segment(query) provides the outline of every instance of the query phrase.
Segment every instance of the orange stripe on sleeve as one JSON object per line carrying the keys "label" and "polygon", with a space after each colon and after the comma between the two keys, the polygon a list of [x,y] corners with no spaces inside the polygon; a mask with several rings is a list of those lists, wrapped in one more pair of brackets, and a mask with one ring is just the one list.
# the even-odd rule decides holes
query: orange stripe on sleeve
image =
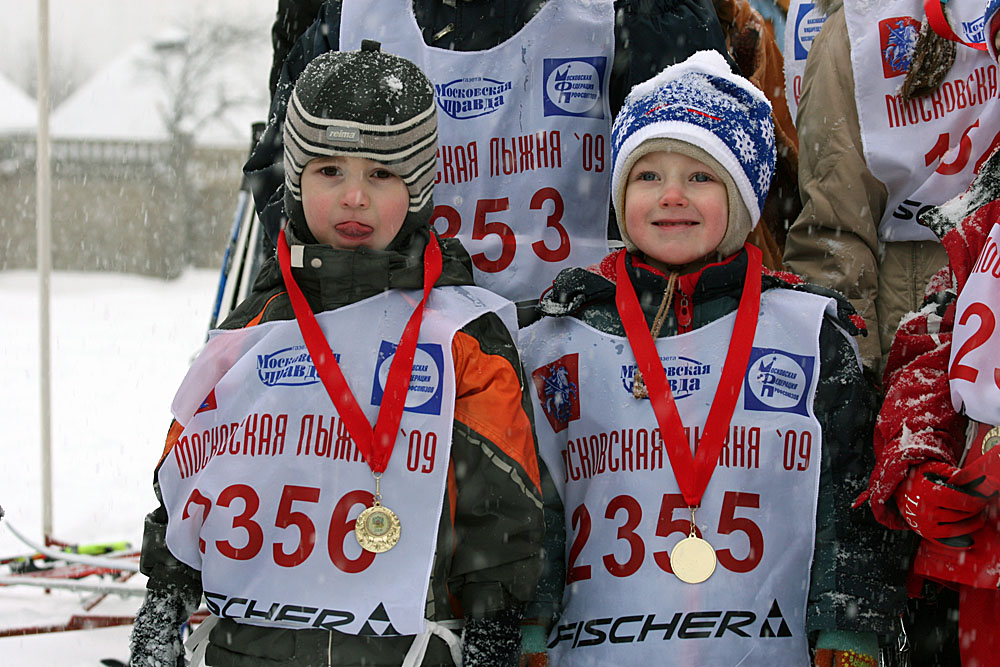
{"label": "orange stripe on sleeve", "polygon": [[173,420],[168,431],[162,455],[158,464],[162,464],[163,461],[175,445],[184,429],[184,426],[175,420]]}
{"label": "orange stripe on sleeve", "polygon": [[271,303],[274,299],[286,292],[281,292],[274,295],[268,299],[259,313],[251,320],[244,326],[249,327],[258,325],[261,321],[264,314]]}
{"label": "orange stripe on sleeve", "polygon": [[455,335],[452,345],[456,374],[456,394],[455,417],[488,439],[524,469],[536,487],[540,490],[540,475],[530,422],[522,406],[522,388],[517,374],[504,357],[484,353],[475,337],[460,331]]}

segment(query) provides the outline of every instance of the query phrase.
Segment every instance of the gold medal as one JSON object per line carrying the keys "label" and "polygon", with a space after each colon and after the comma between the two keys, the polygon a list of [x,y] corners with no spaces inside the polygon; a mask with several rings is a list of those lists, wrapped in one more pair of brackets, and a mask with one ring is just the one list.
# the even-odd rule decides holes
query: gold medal
{"label": "gold medal", "polygon": [[713,547],[705,540],[696,536],[694,517],[695,508],[691,508],[692,518],[690,535],[678,543],[670,553],[670,563],[672,571],[680,580],[690,584],[700,583],[708,579],[716,570],[717,558]]}
{"label": "gold medal", "polygon": [[377,499],[373,506],[366,509],[357,517],[355,528],[355,533],[357,541],[362,548],[373,553],[381,553],[389,550],[398,543],[401,532],[401,525],[397,515],[391,510],[383,506]]}
{"label": "gold medal", "polygon": [[390,509],[382,505],[381,501],[380,484],[381,473],[372,473],[376,483],[376,489],[373,506],[362,511],[357,518],[355,524],[355,535],[360,546],[369,552],[378,553],[386,552],[398,543],[401,533],[401,524],[397,515]]}
{"label": "gold medal", "polygon": [[985,454],[995,447],[1000,443],[1000,426],[995,426],[987,432],[982,442],[982,453]]}

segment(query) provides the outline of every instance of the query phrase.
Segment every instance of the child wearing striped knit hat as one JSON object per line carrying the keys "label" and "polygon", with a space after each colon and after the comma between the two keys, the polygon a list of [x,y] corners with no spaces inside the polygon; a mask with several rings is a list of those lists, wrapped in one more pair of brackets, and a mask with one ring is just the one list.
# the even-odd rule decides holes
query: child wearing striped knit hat
{"label": "child wearing striped knit hat", "polygon": [[358,52],[330,52],[313,60],[294,86],[284,130],[287,225],[279,238],[277,256],[264,264],[252,292],[212,336],[188,372],[171,406],[174,416],[154,485],[162,505],[147,517],[142,566],[150,584],[132,636],[132,664],[184,665],[179,629],[204,595],[211,614],[192,643],[210,665],[518,665],[522,605],[532,598],[541,566],[543,523],[539,468],[529,405],[522,392],[521,367],[511,332],[517,328],[513,303],[472,284],[471,261],[457,239],[439,239],[430,225],[438,137],[433,86],[415,65],[366,40]]}

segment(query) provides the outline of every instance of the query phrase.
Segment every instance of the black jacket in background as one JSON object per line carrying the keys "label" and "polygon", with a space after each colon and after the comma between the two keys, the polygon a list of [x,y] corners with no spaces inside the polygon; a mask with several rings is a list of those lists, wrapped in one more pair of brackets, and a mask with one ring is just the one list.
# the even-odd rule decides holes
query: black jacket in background
{"label": "black jacket in background", "polygon": [[269,87],[271,98],[273,99],[283,63],[293,45],[298,38],[316,19],[324,0],[279,0],[274,23],[272,29],[273,60],[269,78]]}

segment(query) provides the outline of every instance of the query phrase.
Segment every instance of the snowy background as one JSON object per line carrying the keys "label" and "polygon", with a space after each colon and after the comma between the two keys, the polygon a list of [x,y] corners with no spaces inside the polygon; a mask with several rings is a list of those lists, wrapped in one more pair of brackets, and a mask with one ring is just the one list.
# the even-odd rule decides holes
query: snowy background
{"label": "snowy background", "polygon": [[[108,273],[55,273],[52,284],[52,387],[53,509],[54,535],[61,540],[80,543],[127,540],[138,546],[141,542],[143,515],[155,506],[151,482],[170,418],[169,403],[192,358],[203,342],[218,277],[215,271],[197,270],[171,281]],[[0,417],[5,465],[0,466],[0,501],[10,522],[33,539],[41,539],[38,307],[38,282],[33,272],[0,271],[0,364],[4,380],[0,385]],[[0,639],[0,666],[15,667],[26,665],[94,666],[103,657],[127,658],[128,627]],[[0,587],[0,628],[65,623],[73,613],[81,613],[80,602],[85,594],[55,592],[47,595],[36,589]],[[110,615],[133,614],[141,600],[111,597],[92,612]],[[0,557],[29,551],[0,524]],[[141,575],[132,581],[141,586]]]}
{"label": "snowy background", "polygon": [[[218,278],[218,270],[187,270],[179,279],[168,281],[122,273],[54,272],[51,287],[51,404],[54,538],[81,543],[125,540],[140,545],[143,515],[156,505],[150,482],[168,428],[171,396],[204,339]],[[147,126],[133,128],[121,119],[135,117],[155,118],[148,110],[129,113],[125,100],[141,98],[141,84],[113,99],[99,85],[125,66],[131,54],[147,52],[151,41],[177,30],[222,21],[253,31],[259,37],[234,65],[253,64],[245,87],[264,100],[264,106],[244,113],[256,121],[266,112],[267,74],[271,56],[269,32],[278,0],[87,0],[49,0],[53,101],[59,103],[78,93],[76,104],[99,98],[102,119],[119,118],[110,126],[127,136],[112,137],[79,108],[53,109],[53,136],[156,140]],[[31,271],[0,271],[0,453],[0,504],[12,524],[33,539],[41,540],[41,495],[38,277]],[[4,101],[0,132],[34,128],[34,80],[36,64],[37,3],[33,0],[0,0],[0,39],[6,46],[0,54],[0,98]],[[11,667],[26,665],[95,666],[103,658],[127,659],[128,626],[108,629],[0,638],[0,666]],[[64,623],[81,610],[82,594],[17,587],[0,587],[0,629]],[[111,596],[93,610],[93,614],[132,615],[141,599]],[[0,558],[29,552],[0,522]],[[236,145],[245,148],[247,119],[240,117],[228,124],[240,128]],[[233,63],[219,62],[219,71],[233,81]],[[219,145],[215,134],[195,141]],[[143,585],[141,574],[129,583]]]}
{"label": "snowy background", "polygon": [[[54,69],[65,69],[80,83],[134,44],[153,37],[166,27],[191,24],[201,20],[213,20],[221,17],[246,24],[270,27],[278,4],[276,0],[131,0],[49,0],[51,58]],[[18,83],[25,83],[25,78],[34,76],[37,24],[37,0],[0,0],[0,43],[5,45],[0,60],[0,71]],[[270,42],[264,45],[270,55]]]}

